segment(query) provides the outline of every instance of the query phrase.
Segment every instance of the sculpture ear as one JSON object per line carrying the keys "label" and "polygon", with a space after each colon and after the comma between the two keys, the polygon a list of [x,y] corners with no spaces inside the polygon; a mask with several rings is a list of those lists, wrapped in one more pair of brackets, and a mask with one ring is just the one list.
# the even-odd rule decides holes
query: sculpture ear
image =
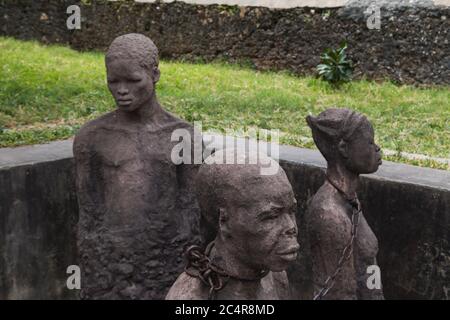
{"label": "sculpture ear", "polygon": [[219,230],[220,232],[223,236],[228,237],[230,234],[229,226],[228,223],[229,219],[229,215],[225,208],[219,208]]}
{"label": "sculpture ear", "polygon": [[153,67],[152,71],[152,75],[153,83],[157,83],[159,81],[160,77],[160,71],[158,67],[156,66],[154,67]]}
{"label": "sculpture ear", "polygon": [[348,159],[349,156],[348,151],[348,143],[343,140],[341,140],[338,145],[338,149],[339,153],[344,159]]}

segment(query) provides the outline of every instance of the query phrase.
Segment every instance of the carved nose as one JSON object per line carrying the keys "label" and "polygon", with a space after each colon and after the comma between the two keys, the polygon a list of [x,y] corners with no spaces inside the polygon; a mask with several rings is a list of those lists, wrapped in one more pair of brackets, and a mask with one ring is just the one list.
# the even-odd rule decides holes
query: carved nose
{"label": "carved nose", "polygon": [[289,229],[284,233],[288,236],[296,236],[297,234],[297,228],[295,227],[293,227]]}
{"label": "carved nose", "polygon": [[118,94],[120,95],[124,95],[128,94],[128,89],[124,87],[120,87],[118,90]]}

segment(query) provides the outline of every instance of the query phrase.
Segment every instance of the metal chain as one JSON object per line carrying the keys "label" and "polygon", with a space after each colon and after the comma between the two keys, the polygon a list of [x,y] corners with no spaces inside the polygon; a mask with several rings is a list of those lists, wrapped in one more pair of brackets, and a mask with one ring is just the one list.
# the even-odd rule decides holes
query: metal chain
{"label": "metal chain", "polygon": [[362,212],[360,203],[357,197],[350,199],[329,179],[328,180],[339,192],[343,194],[347,201],[351,204],[352,208],[352,214],[351,221],[352,225],[351,232],[351,238],[347,245],[344,248],[341,255],[336,268],[334,272],[325,281],[323,286],[319,292],[314,296],[313,300],[320,300],[333,288],[335,284],[335,280],[337,276],[341,271],[345,263],[351,258],[353,251],[353,245],[355,240],[357,236],[357,230],[359,222],[360,217],[360,213]]}
{"label": "metal chain", "polygon": [[222,277],[225,277],[227,281],[229,277],[224,270],[217,266],[212,263],[208,256],[208,254],[212,247],[214,243],[210,243],[207,247],[204,254],[200,247],[195,245],[189,247],[186,251],[186,255],[188,263],[185,268],[185,272],[190,276],[199,278],[204,284],[210,288],[208,297],[209,301],[214,299],[217,291],[221,290],[225,285]]}
{"label": "metal chain", "polygon": [[200,247],[195,245],[190,247],[186,250],[187,264],[184,271],[190,276],[199,278],[202,282],[204,284],[210,288],[208,299],[212,301],[215,297],[217,292],[224,288],[230,278],[233,278],[242,281],[253,281],[261,279],[268,274],[269,270],[261,270],[261,273],[252,278],[244,278],[238,275],[234,275],[227,272],[222,268],[213,263],[209,257],[211,251],[214,245],[214,240],[206,248],[205,252],[203,253]]}

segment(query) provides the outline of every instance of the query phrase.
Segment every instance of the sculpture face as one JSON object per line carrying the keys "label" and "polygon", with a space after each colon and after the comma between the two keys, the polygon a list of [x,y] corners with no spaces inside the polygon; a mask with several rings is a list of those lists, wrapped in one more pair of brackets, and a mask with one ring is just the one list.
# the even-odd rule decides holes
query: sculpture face
{"label": "sculpture face", "polygon": [[347,167],[353,172],[360,174],[366,174],[376,172],[382,161],[381,150],[379,146],[374,143],[374,131],[372,126],[369,121],[365,120],[363,124],[357,129],[352,138],[347,144]]}
{"label": "sculpture face", "polygon": [[151,101],[154,94],[155,84],[157,81],[157,74],[155,80],[155,75],[151,75],[136,61],[125,59],[114,59],[107,64],[107,77],[108,87],[116,102],[118,108],[123,111],[130,112],[134,111],[147,104]]}
{"label": "sculpture face", "polygon": [[[274,271],[282,271],[286,269],[289,263],[296,259],[299,246],[297,239],[297,227],[295,217],[297,207],[295,198],[287,177],[283,175],[269,176],[260,179],[259,183],[255,183],[247,186],[242,189],[240,200],[235,203],[230,199],[230,205],[228,209],[230,216],[228,220],[225,232],[230,234],[227,245],[234,252],[235,256],[245,264],[256,269],[262,269]],[[246,206],[241,205],[246,202]]]}

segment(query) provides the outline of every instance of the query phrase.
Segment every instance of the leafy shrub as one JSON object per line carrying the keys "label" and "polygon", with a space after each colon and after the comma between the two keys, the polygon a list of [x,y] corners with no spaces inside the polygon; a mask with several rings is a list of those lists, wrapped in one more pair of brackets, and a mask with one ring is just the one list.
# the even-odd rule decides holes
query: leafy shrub
{"label": "leafy shrub", "polygon": [[348,59],[346,53],[347,45],[344,41],[338,49],[327,48],[321,56],[321,63],[316,67],[319,77],[324,80],[330,83],[334,86],[339,86],[343,83],[351,80],[353,69],[352,62]]}

